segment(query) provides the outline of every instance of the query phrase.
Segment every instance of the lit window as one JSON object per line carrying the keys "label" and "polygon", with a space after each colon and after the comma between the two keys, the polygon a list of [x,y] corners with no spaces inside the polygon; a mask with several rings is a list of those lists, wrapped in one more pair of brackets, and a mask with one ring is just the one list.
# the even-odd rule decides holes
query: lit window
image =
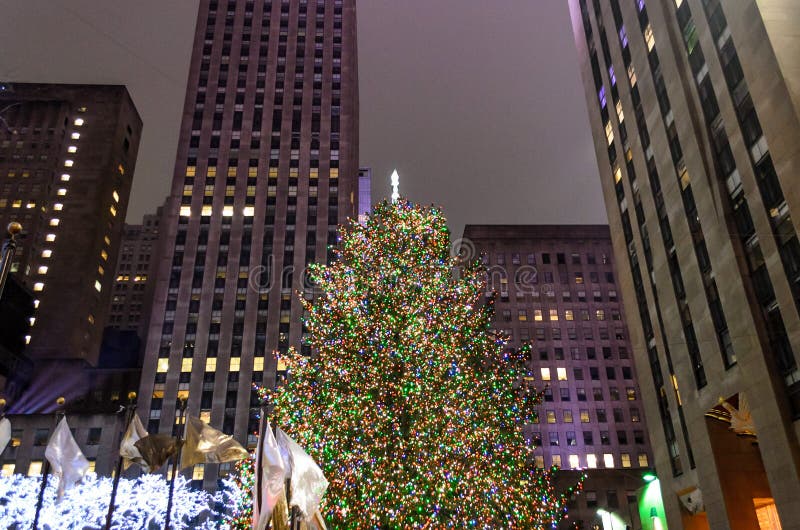
{"label": "lit window", "polygon": [[42,460],[34,460],[30,462],[28,470],[28,477],[40,476],[42,471]]}
{"label": "lit window", "polygon": [[38,292],[42,291],[44,287],[44,283],[42,282],[36,282],[34,285],[33,290],[37,292]]}
{"label": "lit window", "polygon": [[63,208],[63,204],[61,203],[55,203],[54,206],[54,210],[57,211],[61,211]]}
{"label": "lit window", "polygon": [[613,468],[614,466],[614,459],[612,454],[610,453],[606,453],[603,455],[604,467],[609,468]]}
{"label": "lit window", "polygon": [[185,217],[190,217],[191,211],[191,207],[189,206],[181,206],[180,211],[180,216]]}
{"label": "lit window", "polygon": [[76,132],[74,132],[71,134],[71,138],[74,140],[78,140],[80,137],[80,133]]}
{"label": "lit window", "polygon": [[195,464],[193,468],[192,476],[192,480],[203,480],[204,476],[204,464]]}
{"label": "lit window", "polygon": [[41,300],[36,299],[32,302],[34,302],[34,309],[38,309],[40,301]]}
{"label": "lit window", "polygon": [[539,309],[535,309],[534,312],[534,320],[537,321],[543,321],[542,310]]}
{"label": "lit window", "polygon": [[224,217],[232,217],[234,212],[233,207],[231,206],[226,206],[224,207],[223,208],[223,212],[222,212]]}
{"label": "lit window", "polygon": [[35,202],[29,202],[26,204],[26,208],[31,209],[35,208],[36,204]]}
{"label": "lit window", "polygon": [[580,467],[580,463],[579,456],[576,454],[570,454],[569,457],[569,467],[572,469],[576,469]]}
{"label": "lit window", "polygon": [[616,105],[616,109],[618,116],[619,122],[622,123],[624,122],[624,115],[621,101],[622,100],[618,101]]}
{"label": "lit window", "polygon": [[614,138],[613,128],[610,120],[606,123],[605,128],[605,133],[607,137],[607,141],[608,145],[609,145],[613,144]]}
{"label": "lit window", "polygon": [[542,367],[544,368],[541,368],[541,372],[542,380],[545,381],[550,381],[551,379],[550,369],[546,367]]}
{"label": "lit window", "polygon": [[22,205],[22,201],[18,199],[13,201],[12,206],[14,208],[20,208]]}
{"label": "lit window", "polygon": [[95,323],[95,319],[94,319],[93,315],[89,314],[87,318],[87,321],[91,324],[93,325]]}
{"label": "lit window", "polygon": [[546,413],[547,423],[551,424],[555,424],[556,422],[556,418],[555,411],[553,410],[547,410]]}
{"label": "lit window", "polygon": [[535,467],[540,469],[544,468],[544,457],[541,455],[535,455],[534,460],[535,458]]}
{"label": "lit window", "polygon": [[615,183],[619,183],[622,177],[621,170],[619,167],[617,167],[614,172],[614,179]]}
{"label": "lit window", "polygon": [[125,169],[123,165],[121,164],[119,164],[117,169],[121,176],[125,174]]}
{"label": "lit window", "polygon": [[561,455],[555,454],[553,455],[552,456],[552,465],[554,466],[561,467],[562,462],[561,457]]}
{"label": "lit window", "polygon": [[599,310],[596,310],[596,320],[602,321],[605,320],[605,311],[601,309],[597,309]]}
{"label": "lit window", "polygon": [[96,463],[95,459],[88,459],[88,462],[89,466],[87,470],[87,472],[92,473],[94,473],[96,468]]}
{"label": "lit window", "polygon": [[644,37],[647,43],[648,51],[652,51],[655,44],[654,36],[651,24],[648,24],[644,31]]}
{"label": "lit window", "polygon": [[46,250],[43,250],[41,256],[44,258],[50,258],[52,255],[52,250],[48,249],[44,249]]}
{"label": "lit window", "polygon": [[183,358],[182,361],[181,368],[181,372],[190,372],[192,371],[193,359],[191,358]]}
{"label": "lit window", "polygon": [[76,118],[74,121],[74,125],[79,127],[84,125],[85,121],[81,118]]}
{"label": "lit window", "polygon": [[254,372],[262,372],[264,369],[264,357],[262,356],[256,356],[258,357],[254,357],[254,369],[253,367]]}
{"label": "lit window", "polygon": [[557,309],[550,309],[549,312],[550,321],[558,321],[559,318],[558,315]]}
{"label": "lit window", "polygon": [[565,320],[569,321],[573,321],[574,319],[574,314],[573,310],[569,309],[568,309],[566,310],[565,311]]}
{"label": "lit window", "polygon": [[112,216],[116,216],[117,214],[117,210],[115,206],[113,205],[111,206],[110,206],[109,210]]}
{"label": "lit window", "polygon": [[74,161],[70,159],[68,159],[64,161],[64,166],[67,167],[71,167],[74,165]]}
{"label": "lit window", "polygon": [[584,423],[588,423],[590,422],[589,411],[587,410],[581,410],[580,413],[581,422]]}
{"label": "lit window", "polygon": [[239,357],[231,357],[230,360],[230,366],[229,371],[232,372],[238,372],[240,369],[241,358]]}
{"label": "lit window", "polygon": [[97,292],[101,292],[102,288],[102,286],[99,280],[96,280],[94,284],[94,287]]}
{"label": "lit window", "polygon": [[55,227],[59,225],[60,221],[58,218],[51,218],[49,222],[49,225]]}
{"label": "lit window", "polygon": [[70,174],[65,173],[61,175],[61,181],[62,181],[66,182],[70,180]]}
{"label": "lit window", "polygon": [[38,274],[44,275],[47,274],[48,268],[48,266],[43,265],[38,267]]}
{"label": "lit window", "polygon": [[630,454],[626,453],[621,453],[620,455],[622,467],[625,468],[630,468],[631,466],[631,461]]}
{"label": "lit window", "polygon": [[77,151],[77,146],[71,145],[70,147],[69,145],[67,151],[70,153],[76,153]]}
{"label": "lit window", "polygon": [[187,166],[186,171],[186,176],[192,177],[196,175],[196,166]]}
{"label": "lit window", "polygon": [[55,241],[57,235],[50,233],[46,235],[46,241],[51,242]]}
{"label": "lit window", "polygon": [[10,477],[13,475],[15,468],[15,464],[13,463],[7,463],[2,465],[2,470],[0,470],[0,476],[5,477]]}
{"label": "lit window", "polygon": [[206,359],[206,366],[205,371],[208,372],[215,372],[216,370],[217,362],[217,358],[213,357],[210,357]]}
{"label": "lit window", "polygon": [[562,367],[558,367],[557,370],[557,379],[560,381],[566,381],[567,379],[567,373],[566,368]]}
{"label": "lit window", "polygon": [[638,461],[639,467],[648,467],[648,458],[646,454],[642,453],[638,455]]}
{"label": "lit window", "polygon": [[165,373],[168,371],[169,365],[169,359],[167,358],[159,358],[157,364],[157,372],[160,373]]}
{"label": "lit window", "polygon": [[59,188],[57,191],[57,195],[61,196],[65,196],[67,193],[67,192],[66,188]]}
{"label": "lit window", "polygon": [[211,411],[209,410],[202,410],[199,416],[200,420],[204,422],[205,423],[210,423],[211,421]]}
{"label": "lit window", "polygon": [[337,179],[339,175],[339,171],[338,168],[331,168],[330,171],[330,179]]}
{"label": "lit window", "polygon": [[107,260],[108,258],[108,254],[106,250],[104,249],[102,250],[101,251],[101,257],[103,260]]}
{"label": "lit window", "polygon": [[587,454],[587,467],[592,469],[597,468],[597,456],[594,454]]}
{"label": "lit window", "polygon": [[120,198],[120,197],[117,191],[113,191],[112,194],[112,196],[115,202],[119,202]]}
{"label": "lit window", "polygon": [[204,205],[202,208],[201,212],[201,216],[207,217],[212,215],[212,207],[209,205]]}
{"label": "lit window", "polygon": [[243,210],[243,215],[246,217],[252,217],[254,216],[254,212],[255,210],[253,206],[245,206]]}

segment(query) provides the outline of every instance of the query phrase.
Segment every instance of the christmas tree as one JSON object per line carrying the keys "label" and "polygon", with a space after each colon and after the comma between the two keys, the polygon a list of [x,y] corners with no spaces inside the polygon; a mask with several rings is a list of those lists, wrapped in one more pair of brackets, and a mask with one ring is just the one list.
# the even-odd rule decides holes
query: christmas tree
{"label": "christmas tree", "polygon": [[558,493],[553,484],[555,470],[535,470],[521,428],[532,420],[541,395],[526,384],[525,352],[511,350],[490,327],[494,301],[485,297],[485,273],[477,262],[465,264],[451,256],[450,234],[440,210],[402,201],[379,204],[364,224],[353,223],[342,228],[340,244],[332,265],[313,265],[310,272],[318,293],[314,302],[305,301],[306,324],[315,355],[308,359],[291,351],[285,360],[290,371],[289,381],[272,394],[278,424],[306,448],[322,467],[331,483],[322,506],[332,528],[548,528],[564,517],[566,503],[581,484]]}

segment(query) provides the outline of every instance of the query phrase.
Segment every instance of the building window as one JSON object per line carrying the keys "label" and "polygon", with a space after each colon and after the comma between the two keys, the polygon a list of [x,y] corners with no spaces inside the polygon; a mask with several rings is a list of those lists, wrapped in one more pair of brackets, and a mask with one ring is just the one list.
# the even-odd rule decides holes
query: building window
{"label": "building window", "polygon": [[621,453],[620,455],[621,463],[623,468],[630,468],[631,466],[631,461],[630,454],[628,453]]}
{"label": "building window", "polygon": [[[587,454],[587,467],[591,469],[597,468],[597,456],[594,454]],[[597,507],[596,494],[592,497],[589,496],[589,492],[587,492],[587,506],[593,507]]]}
{"label": "building window", "polygon": [[566,369],[567,368],[559,367],[555,370],[557,370],[557,377],[559,381],[566,381],[567,379],[567,373]]}
{"label": "building window", "polygon": [[15,468],[15,464],[13,463],[6,463],[2,465],[2,470],[0,470],[0,476],[3,477],[10,477],[13,475]]}
{"label": "building window", "polygon": [[41,460],[34,460],[30,462],[27,475],[30,477],[40,476],[42,471],[42,466],[43,464]]}
{"label": "building window", "polygon": [[644,453],[640,453],[638,456],[638,461],[639,467],[648,467],[649,464],[647,455]]}
{"label": "building window", "polygon": [[86,444],[89,445],[99,445],[101,438],[102,432],[102,428],[90,428],[88,432]]}
{"label": "building window", "polygon": [[545,381],[550,381],[551,379],[550,368],[544,367],[542,369],[541,367],[541,372],[542,380]]}

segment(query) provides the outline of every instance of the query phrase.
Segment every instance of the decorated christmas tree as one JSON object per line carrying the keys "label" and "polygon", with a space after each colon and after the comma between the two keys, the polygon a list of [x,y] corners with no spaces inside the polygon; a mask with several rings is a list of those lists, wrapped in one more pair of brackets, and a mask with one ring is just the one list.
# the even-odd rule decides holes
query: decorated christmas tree
{"label": "decorated christmas tree", "polygon": [[526,384],[525,352],[513,352],[491,328],[493,301],[485,297],[485,273],[477,262],[465,264],[451,256],[451,241],[445,218],[437,208],[417,206],[402,200],[378,205],[365,223],[343,227],[337,256],[330,266],[316,265],[310,270],[317,292],[314,302],[306,302],[306,322],[314,355],[310,359],[291,352],[285,360],[289,369],[289,380],[271,395],[276,408],[275,422],[302,444],[321,466],[330,482],[323,504],[323,513],[332,528],[551,528],[565,515],[565,505],[581,484],[560,492],[553,485],[555,470],[534,469],[521,427],[532,420],[541,395]]}

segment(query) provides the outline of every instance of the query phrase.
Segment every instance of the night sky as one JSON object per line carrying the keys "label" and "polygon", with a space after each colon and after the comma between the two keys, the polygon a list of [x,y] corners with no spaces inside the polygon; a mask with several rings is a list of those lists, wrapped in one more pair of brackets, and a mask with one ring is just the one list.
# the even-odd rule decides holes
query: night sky
{"label": "night sky", "polygon": [[[361,164],[373,167],[373,199],[389,195],[388,175],[395,166],[401,174],[401,192],[416,202],[442,205],[454,231],[459,234],[464,223],[606,223],[566,1],[558,0],[358,0]],[[127,84],[145,124],[127,221],[135,223],[164,200],[171,180],[197,6],[192,0],[0,0],[0,81]]]}

